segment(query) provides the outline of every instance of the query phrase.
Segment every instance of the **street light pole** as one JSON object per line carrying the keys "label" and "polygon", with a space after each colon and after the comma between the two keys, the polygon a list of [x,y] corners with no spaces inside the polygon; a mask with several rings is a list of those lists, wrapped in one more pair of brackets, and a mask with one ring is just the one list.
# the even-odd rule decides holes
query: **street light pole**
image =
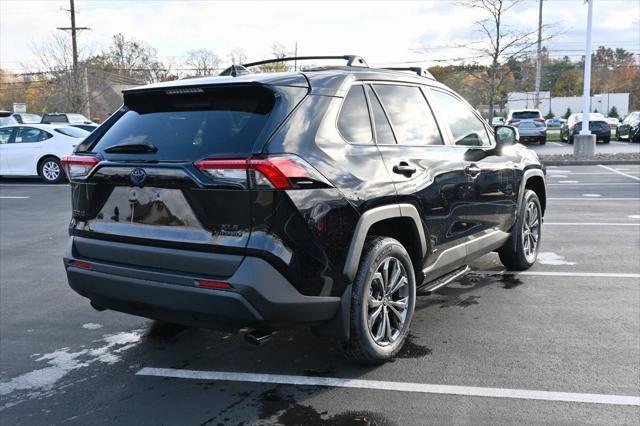
{"label": "street light pole", "polygon": [[577,159],[592,159],[595,153],[596,137],[592,135],[589,129],[590,95],[591,58],[591,41],[592,19],[593,0],[585,0],[588,4],[588,10],[585,53],[584,83],[583,92],[582,128],[574,144],[574,157]]}
{"label": "street light pole", "polygon": [[541,52],[542,30],[542,14],[543,0],[539,0],[539,16],[538,27],[537,50],[536,72],[535,81],[535,104],[534,108],[539,110],[540,96],[541,74]]}
{"label": "street light pole", "polygon": [[588,7],[587,30],[586,37],[585,60],[583,92],[583,115],[582,128],[580,134],[583,135],[590,135],[589,124],[590,98],[591,58],[591,41],[592,19],[592,14],[593,0],[586,0],[588,3]]}

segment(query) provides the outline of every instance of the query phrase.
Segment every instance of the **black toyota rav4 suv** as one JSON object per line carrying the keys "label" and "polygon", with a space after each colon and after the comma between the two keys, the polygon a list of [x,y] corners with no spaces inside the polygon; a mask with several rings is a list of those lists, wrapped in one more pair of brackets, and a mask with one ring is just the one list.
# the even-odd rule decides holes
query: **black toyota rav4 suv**
{"label": "black toyota rav4 suv", "polygon": [[424,72],[368,68],[362,59],[346,55],[347,66],[313,68],[300,72],[252,74],[236,66],[222,76],[160,83],[124,91],[124,106],[89,136],[64,163],[71,184],[73,212],[64,263],[70,286],[99,310],[110,309],[164,321],[213,329],[246,327],[268,332],[298,324],[310,324],[318,334],[336,336],[349,359],[372,364],[392,359],[405,342],[414,311],[417,289],[426,294],[462,275],[473,259],[495,250],[509,270],[528,269],[536,260],[546,199],[544,171],[535,153],[517,143],[517,129],[503,125],[493,130],[467,102]]}

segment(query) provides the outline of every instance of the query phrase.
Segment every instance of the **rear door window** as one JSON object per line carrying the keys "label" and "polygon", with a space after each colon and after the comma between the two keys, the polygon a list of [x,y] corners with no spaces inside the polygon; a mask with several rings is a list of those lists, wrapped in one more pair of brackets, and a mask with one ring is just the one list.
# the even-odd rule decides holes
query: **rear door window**
{"label": "rear door window", "polygon": [[274,93],[265,87],[254,85],[192,89],[188,91],[170,90],[153,92],[134,93],[125,97],[125,111],[90,150],[100,153],[113,146],[149,144],[156,148],[155,152],[142,154],[129,153],[107,154],[107,157],[127,158],[138,156],[145,159],[179,161],[192,161],[216,154],[249,154],[266,124],[275,103]]}
{"label": "rear door window", "polygon": [[423,146],[424,145],[442,145],[443,141],[432,113],[419,87],[395,85],[374,85],[375,91],[378,95],[391,123],[398,144]]}
{"label": "rear door window", "polygon": [[351,87],[342,104],[337,123],[338,130],[345,140],[352,143],[359,144],[368,144],[373,143],[371,124],[367,103],[364,92],[364,87],[360,85],[356,85]]}
{"label": "rear door window", "polygon": [[30,143],[41,142],[53,136],[44,131],[36,128],[26,127],[22,127],[18,129],[15,139],[14,143]]}

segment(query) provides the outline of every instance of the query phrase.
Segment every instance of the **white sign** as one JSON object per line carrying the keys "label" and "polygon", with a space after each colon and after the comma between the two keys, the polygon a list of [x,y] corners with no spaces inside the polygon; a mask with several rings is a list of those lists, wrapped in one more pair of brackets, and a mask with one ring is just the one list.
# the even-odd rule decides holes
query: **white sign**
{"label": "white sign", "polygon": [[18,103],[14,102],[13,105],[13,112],[16,113],[26,113],[26,104],[24,103]]}

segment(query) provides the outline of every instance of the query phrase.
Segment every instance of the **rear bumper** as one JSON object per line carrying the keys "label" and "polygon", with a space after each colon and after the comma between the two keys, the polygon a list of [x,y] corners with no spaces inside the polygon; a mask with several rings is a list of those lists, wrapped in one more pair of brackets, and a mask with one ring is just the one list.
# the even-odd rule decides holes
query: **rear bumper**
{"label": "rear bumper", "polygon": [[[340,305],[340,297],[303,296],[276,270],[263,259],[252,257],[240,257],[238,269],[225,279],[209,275],[200,276],[156,268],[152,269],[130,264],[109,262],[79,256],[72,236],[64,257],[64,262],[69,284],[73,290],[102,307],[154,319],[216,329],[221,328],[253,327],[280,328],[302,323],[316,323],[329,321],[335,317]],[[199,287],[196,281],[201,279],[222,281],[232,286],[229,290],[212,289]],[[109,245],[111,249],[125,254],[130,245],[112,242],[100,242]],[[73,266],[74,259],[91,263],[91,269]],[[148,246],[137,246],[138,254],[141,247],[147,250],[149,256],[153,256],[154,247]],[[189,251],[182,251],[181,255],[188,256]]]}

